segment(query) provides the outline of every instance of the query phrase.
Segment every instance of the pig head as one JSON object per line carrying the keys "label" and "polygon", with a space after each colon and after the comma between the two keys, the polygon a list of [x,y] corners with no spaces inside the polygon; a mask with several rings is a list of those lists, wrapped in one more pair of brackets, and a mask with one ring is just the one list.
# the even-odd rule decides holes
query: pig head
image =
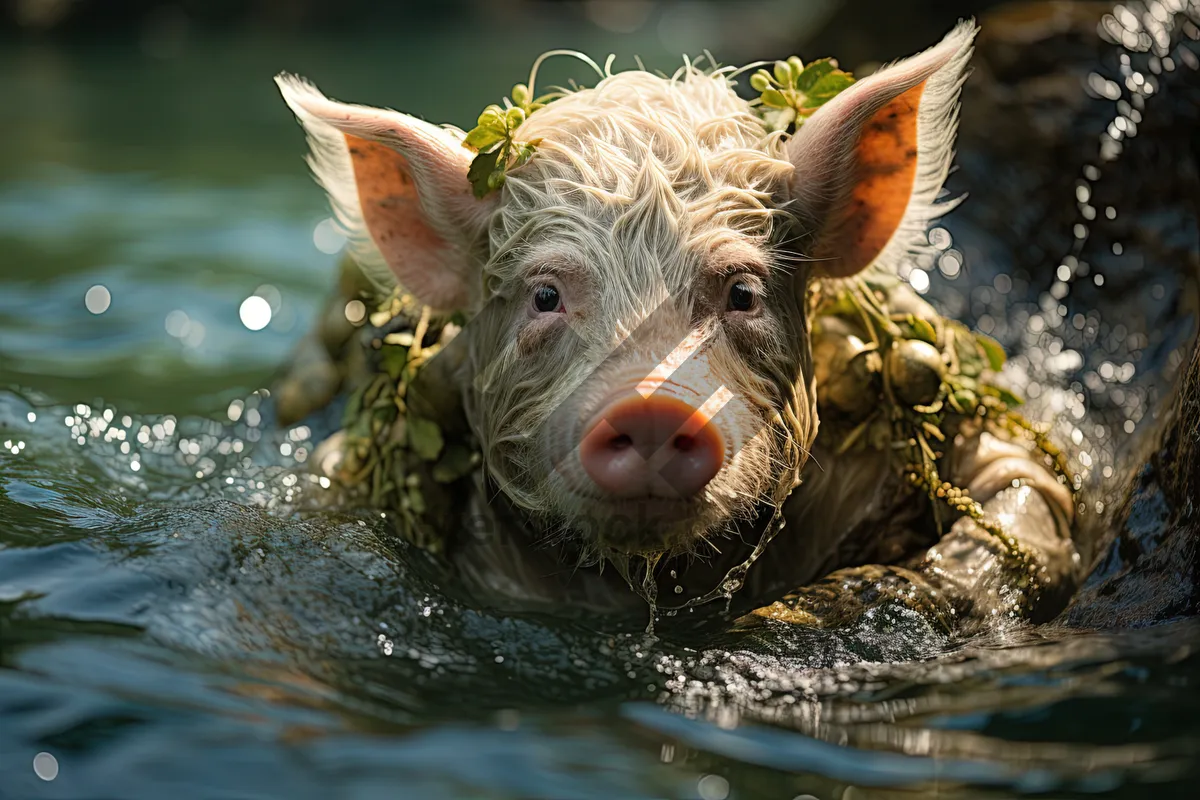
{"label": "pig head", "polygon": [[352,255],[382,289],[400,284],[436,312],[465,311],[472,319],[460,337],[469,352],[455,378],[491,482],[541,538],[572,541],[590,553],[693,553],[780,503],[794,487],[818,431],[805,300],[813,280],[840,280],[870,268],[888,271],[923,241],[927,223],[950,204],[935,204],[950,163],[959,92],[976,28],[963,22],[939,46],[863,78],[818,110],[793,136],[769,132],[733,89],[728,71],[703,72],[688,66],[669,79],[638,70],[605,75],[595,87],[572,92],[530,115],[515,133],[519,141],[539,141],[533,159],[511,171],[501,191],[476,199],[466,174],[474,154],[462,145],[463,132],[399,113],[330,101],[302,79],[280,75],[278,86],[309,135],[311,166],[349,237]]}

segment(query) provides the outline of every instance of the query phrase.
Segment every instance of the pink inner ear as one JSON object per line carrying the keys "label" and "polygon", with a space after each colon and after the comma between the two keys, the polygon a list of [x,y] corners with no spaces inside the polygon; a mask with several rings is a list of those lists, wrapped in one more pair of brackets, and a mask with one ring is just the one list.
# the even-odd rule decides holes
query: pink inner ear
{"label": "pink inner ear", "polygon": [[427,221],[409,165],[402,155],[389,146],[344,133],[350,155],[364,223],[377,248],[402,285],[425,303],[437,309],[456,309],[467,305],[464,288],[451,268],[457,255],[452,247]]}
{"label": "pink inner ear", "polygon": [[916,176],[918,156],[918,110],[925,81],[895,97],[864,125],[855,150],[856,173],[849,199],[830,227],[839,233],[819,244],[815,255],[823,265],[823,271],[834,277],[848,277],[867,267],[883,250],[897,230],[906,212],[912,193]]}

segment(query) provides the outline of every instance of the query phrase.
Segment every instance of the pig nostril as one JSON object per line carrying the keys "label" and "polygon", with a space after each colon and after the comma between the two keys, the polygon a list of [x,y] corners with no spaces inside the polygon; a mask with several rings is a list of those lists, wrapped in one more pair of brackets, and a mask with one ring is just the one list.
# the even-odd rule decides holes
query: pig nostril
{"label": "pig nostril", "polygon": [[623,450],[631,447],[633,443],[631,437],[626,434],[620,434],[613,437],[609,442],[609,447],[614,450]]}
{"label": "pig nostril", "polygon": [[677,450],[683,452],[691,451],[695,446],[695,440],[692,436],[686,435],[677,435],[673,441],[673,447]]}

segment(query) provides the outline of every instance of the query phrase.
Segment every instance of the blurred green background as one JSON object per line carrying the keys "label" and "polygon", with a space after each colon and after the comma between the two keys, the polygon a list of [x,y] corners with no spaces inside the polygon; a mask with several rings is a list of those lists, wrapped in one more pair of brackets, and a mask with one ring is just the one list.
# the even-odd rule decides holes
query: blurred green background
{"label": "blurred green background", "polygon": [[[957,19],[989,4],[984,2],[843,3],[838,0],[711,2],[460,0],[420,3],[355,0],[276,0],[157,2],[142,0],[7,0],[0,11],[0,369],[8,385],[19,385],[66,403],[100,398],[137,411],[211,414],[249,386],[262,386],[313,317],[332,280],[336,241],[320,240],[327,207],[302,162],[303,137],[270,80],[282,69],[306,75],[336,99],[390,107],[469,129],[480,109],[506,95],[542,51],[573,47],[628,69],[639,56],[650,69],[675,70],[683,57],[709,51],[724,64],[799,55],[808,58],[835,54],[851,69],[900,56],[936,42]],[[238,307],[253,292],[269,298],[274,315],[264,331],[251,331],[239,322]],[[588,77],[579,63],[559,58],[543,70],[544,85]],[[103,286],[111,302],[102,313],[90,313],[83,300],[92,286]]]}

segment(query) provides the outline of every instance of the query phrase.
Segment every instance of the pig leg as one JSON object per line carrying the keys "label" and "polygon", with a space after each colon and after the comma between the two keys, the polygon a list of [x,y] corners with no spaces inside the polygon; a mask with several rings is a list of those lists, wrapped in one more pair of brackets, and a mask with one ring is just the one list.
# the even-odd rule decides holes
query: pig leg
{"label": "pig leg", "polygon": [[957,519],[941,540],[913,562],[900,566],[871,565],[835,571],[825,578],[739,620],[738,629],[759,628],[764,618],[828,628],[855,622],[868,608],[891,602],[905,604],[948,632],[969,629],[988,619],[1011,618],[1045,619],[1061,608],[1075,588],[1079,575],[1079,561],[1069,534],[1074,511],[1070,493],[1030,450],[984,431],[957,437],[946,477],[982,504],[986,519],[998,522],[1009,537],[1001,539],[967,516]]}

